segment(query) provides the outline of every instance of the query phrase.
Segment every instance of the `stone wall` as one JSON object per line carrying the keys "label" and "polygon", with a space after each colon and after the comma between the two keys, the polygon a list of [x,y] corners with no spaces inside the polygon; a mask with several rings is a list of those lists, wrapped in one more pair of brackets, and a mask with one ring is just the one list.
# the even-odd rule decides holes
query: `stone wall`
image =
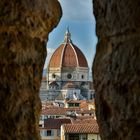
{"label": "stone wall", "polygon": [[0,3],[0,107],[0,140],[39,140],[38,129],[38,119],[40,111],[41,106],[39,96],[38,96],[42,72],[46,56],[46,43],[49,32],[57,25],[60,19],[62,12],[59,3],[55,0],[1,0]]}
{"label": "stone wall", "polygon": [[95,18],[97,23],[96,27],[96,31],[98,38],[97,50],[93,66],[93,71],[96,93],[96,99],[97,117],[100,129],[102,140],[139,140],[140,138],[140,83],[140,0],[94,0],[93,2]]}

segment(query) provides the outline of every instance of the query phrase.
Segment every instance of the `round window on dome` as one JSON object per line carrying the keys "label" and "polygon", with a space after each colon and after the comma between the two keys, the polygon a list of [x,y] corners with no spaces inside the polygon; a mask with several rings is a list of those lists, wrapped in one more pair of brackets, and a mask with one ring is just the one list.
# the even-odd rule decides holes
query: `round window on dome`
{"label": "round window on dome", "polygon": [[70,75],[69,73],[67,76],[68,79],[71,79],[72,77],[71,73]]}

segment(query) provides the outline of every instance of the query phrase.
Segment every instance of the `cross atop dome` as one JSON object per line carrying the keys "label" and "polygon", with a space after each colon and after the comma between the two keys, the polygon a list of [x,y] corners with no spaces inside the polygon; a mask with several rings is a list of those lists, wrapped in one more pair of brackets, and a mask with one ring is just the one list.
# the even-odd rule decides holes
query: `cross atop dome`
{"label": "cross atop dome", "polygon": [[64,43],[70,43],[71,41],[71,34],[69,30],[69,27],[67,27],[67,28],[64,39]]}

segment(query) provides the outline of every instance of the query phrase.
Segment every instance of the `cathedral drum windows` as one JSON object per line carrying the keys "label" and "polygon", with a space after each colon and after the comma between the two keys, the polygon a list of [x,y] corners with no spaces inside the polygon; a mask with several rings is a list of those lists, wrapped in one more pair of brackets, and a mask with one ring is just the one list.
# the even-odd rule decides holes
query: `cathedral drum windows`
{"label": "cathedral drum windows", "polygon": [[72,74],[67,74],[67,78],[70,79],[72,79]]}
{"label": "cathedral drum windows", "polygon": [[84,79],[84,75],[81,75],[81,79]]}
{"label": "cathedral drum windows", "polygon": [[52,78],[56,78],[56,74],[54,72],[52,75]]}

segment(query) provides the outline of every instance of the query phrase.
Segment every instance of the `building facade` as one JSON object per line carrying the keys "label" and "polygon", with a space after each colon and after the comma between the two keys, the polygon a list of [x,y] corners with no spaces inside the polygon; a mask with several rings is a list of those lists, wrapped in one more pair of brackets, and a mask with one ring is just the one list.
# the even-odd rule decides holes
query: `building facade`
{"label": "building facade", "polygon": [[85,125],[81,124],[65,124],[61,126],[61,140],[101,140],[99,133],[99,129],[97,123],[92,123],[94,124],[83,124]]}
{"label": "building facade", "polygon": [[85,99],[89,99],[92,97],[93,97],[94,92],[95,91],[90,89],[89,74],[89,69],[87,61],[84,55],[80,49],[75,45],[73,43],[71,39],[71,34],[69,31],[69,29],[68,28],[65,34],[64,41],[57,49],[56,49],[51,58],[48,66],[47,73],[47,90],[48,100],[55,100],[59,94],[62,94],[63,98],[66,99],[79,99],[77,100]]}

